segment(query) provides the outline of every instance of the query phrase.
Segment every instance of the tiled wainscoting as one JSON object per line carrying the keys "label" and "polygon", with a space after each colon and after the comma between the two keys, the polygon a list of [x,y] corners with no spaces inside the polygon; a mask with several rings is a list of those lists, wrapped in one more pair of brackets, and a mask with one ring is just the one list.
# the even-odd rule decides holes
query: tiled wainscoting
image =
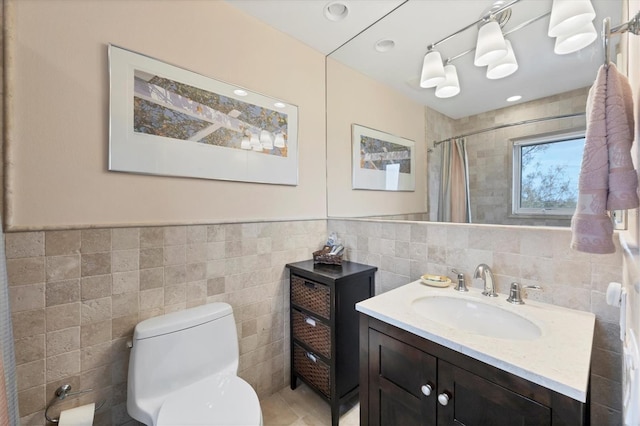
{"label": "tiled wainscoting", "polygon": [[480,262],[490,265],[497,280],[499,293],[507,294],[510,282],[543,286],[542,292],[527,291],[529,298],[584,311],[591,311],[597,316],[591,380],[592,424],[603,425],[621,425],[621,347],[619,337],[619,309],[608,306],[605,299],[606,288],[611,281],[622,281],[622,256],[620,246],[615,235],[617,252],[610,255],[591,255],[572,251],[569,247],[571,236],[569,228],[508,227],[492,225],[458,225],[442,223],[397,223],[374,221],[329,219],[328,232],[336,231],[345,244],[349,260],[377,266],[376,294],[387,291],[419,278],[424,273],[447,275],[453,278],[452,267],[464,273],[468,283],[477,286],[482,284],[471,280],[475,268]]}
{"label": "tiled wainscoting", "polygon": [[[18,375],[20,413],[23,425],[44,425],[44,404],[53,397],[55,389],[63,383],[70,383],[74,391],[91,388],[95,391],[69,400],[62,408],[106,399],[106,405],[97,413],[95,425],[120,425],[132,421],[126,412],[126,385],[128,362],[127,343],[137,322],[150,317],[214,301],[225,301],[233,305],[240,341],[240,376],[252,384],[260,396],[268,396],[284,387],[289,376],[288,337],[288,301],[286,263],[308,259],[326,240],[326,220],[186,226],[71,230],[9,233],[5,237]],[[58,408],[49,413],[57,417]]]}
{"label": "tiled wainscoting", "polygon": [[605,293],[608,282],[622,280],[622,259],[619,249],[616,254],[602,256],[577,253],[569,250],[570,232],[564,229],[331,219],[327,220],[185,226],[71,230],[7,233],[6,247],[18,371],[20,407],[24,425],[43,425],[43,407],[61,383],[70,383],[74,390],[92,388],[96,390],[66,403],[72,405],[107,400],[95,419],[97,425],[124,425],[131,420],[126,412],[127,342],[136,323],[149,317],[212,301],[228,301],[234,308],[240,341],[240,375],[252,384],[263,398],[285,387],[289,377],[288,304],[286,263],[307,259],[324,243],[328,232],[335,231],[347,247],[347,259],[377,266],[376,293],[387,291],[418,278],[422,273],[449,274],[452,267],[465,273],[470,284],[474,267],[481,262],[491,265],[503,294],[512,280],[520,279],[523,284],[539,284],[545,288],[540,294],[530,291],[527,297],[596,313],[597,320],[592,372],[592,424],[620,424],[621,390],[621,352],[618,336],[618,310],[605,304]]}

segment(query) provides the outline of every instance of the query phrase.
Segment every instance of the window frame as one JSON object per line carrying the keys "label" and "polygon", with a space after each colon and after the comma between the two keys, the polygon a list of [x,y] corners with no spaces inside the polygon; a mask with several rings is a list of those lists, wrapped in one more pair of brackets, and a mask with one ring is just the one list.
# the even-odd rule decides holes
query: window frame
{"label": "window frame", "polygon": [[570,130],[544,135],[529,136],[523,138],[513,139],[511,144],[512,156],[512,177],[511,182],[512,190],[511,215],[514,217],[525,218],[523,217],[536,218],[552,217],[557,219],[570,218],[576,209],[560,208],[524,208],[520,206],[522,181],[521,148],[527,146],[554,143],[558,143],[575,139],[585,138],[586,129],[580,129],[576,130]]}

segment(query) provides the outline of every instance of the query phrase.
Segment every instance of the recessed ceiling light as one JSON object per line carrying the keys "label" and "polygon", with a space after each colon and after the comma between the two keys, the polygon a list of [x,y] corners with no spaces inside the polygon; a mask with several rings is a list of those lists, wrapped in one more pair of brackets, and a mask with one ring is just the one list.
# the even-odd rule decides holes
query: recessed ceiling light
{"label": "recessed ceiling light", "polygon": [[236,89],[232,92],[238,96],[246,96],[249,94],[244,90],[240,89]]}
{"label": "recessed ceiling light", "polygon": [[286,104],[285,104],[281,102],[277,102],[273,104],[275,105],[274,106],[278,108],[282,108],[286,107]]}
{"label": "recessed ceiling light", "polygon": [[523,97],[520,95],[514,95],[516,96],[512,96],[506,99],[508,103],[509,102],[514,102],[519,100]]}
{"label": "recessed ceiling light", "polygon": [[378,41],[377,41],[374,47],[376,51],[381,52],[386,52],[394,48],[395,44],[396,43],[392,40],[388,39],[382,39]]}
{"label": "recessed ceiling light", "polygon": [[326,18],[332,21],[338,21],[342,20],[348,16],[349,10],[346,4],[339,2],[333,2],[326,5],[324,9],[324,13]]}

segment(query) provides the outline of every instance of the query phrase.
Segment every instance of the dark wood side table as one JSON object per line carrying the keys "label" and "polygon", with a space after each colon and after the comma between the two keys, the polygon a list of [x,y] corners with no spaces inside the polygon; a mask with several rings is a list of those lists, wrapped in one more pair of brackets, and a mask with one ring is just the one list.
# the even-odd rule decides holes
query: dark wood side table
{"label": "dark wood side table", "polygon": [[359,369],[359,316],[355,308],[355,303],[373,296],[375,291],[375,273],[377,267],[346,261],[339,265],[314,264],[313,260],[286,264],[290,271],[290,308],[291,374],[291,389],[296,389],[298,378],[324,398],[331,405],[332,425],[337,426],[339,421],[340,405],[358,394]]}

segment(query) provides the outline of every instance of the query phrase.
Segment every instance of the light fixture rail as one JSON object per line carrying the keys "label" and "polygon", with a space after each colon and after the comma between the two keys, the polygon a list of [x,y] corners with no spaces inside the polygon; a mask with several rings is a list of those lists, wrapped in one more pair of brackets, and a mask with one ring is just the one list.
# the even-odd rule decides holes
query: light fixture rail
{"label": "light fixture rail", "polygon": [[486,14],[479,19],[460,29],[438,41],[429,45],[427,49],[428,51],[433,49],[438,45],[471,28],[482,22],[487,20],[512,6],[521,0],[513,0],[493,10],[488,14]]}

